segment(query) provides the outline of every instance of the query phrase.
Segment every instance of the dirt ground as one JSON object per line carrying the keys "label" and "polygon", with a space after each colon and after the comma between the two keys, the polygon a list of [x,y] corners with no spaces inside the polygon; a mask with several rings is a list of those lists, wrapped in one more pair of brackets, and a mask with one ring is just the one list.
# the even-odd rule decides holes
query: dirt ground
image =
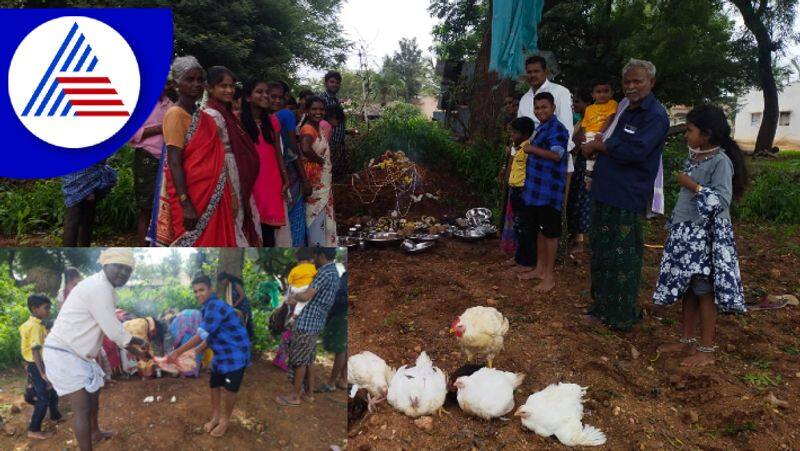
{"label": "dirt ground", "polygon": [[[662,250],[647,248],[639,300],[647,317],[630,333],[619,333],[585,323],[580,316],[590,301],[588,263],[559,265],[556,291],[546,295],[533,295],[530,282],[520,282],[500,265],[505,258],[496,239],[479,243],[464,243],[445,239],[430,253],[408,257],[398,249],[356,251],[351,254],[351,312],[349,326],[350,353],[372,350],[394,367],[412,363],[421,349],[428,352],[436,366],[451,372],[466,362],[448,328],[452,320],[470,306],[493,305],[511,321],[504,350],[495,361],[495,368],[527,374],[515,397],[517,405],[524,403],[528,395],[560,380],[588,387],[584,422],[604,430],[609,440],[601,449],[800,449],[800,308],[789,306],[779,310],[751,312],[741,316],[727,315],[718,317],[718,363],[713,367],[690,369],[678,367],[679,357],[656,356],[657,345],[678,339],[680,307],[654,307],[650,301]],[[485,421],[467,416],[456,406],[447,407],[452,416],[435,417],[432,433],[423,433],[411,420],[384,403],[349,431],[348,448],[357,450],[410,449],[565,449],[555,438],[544,438],[522,429],[519,419]],[[737,225],[736,230],[748,302],[764,294],[800,294],[800,236],[787,238],[770,227]],[[649,223],[647,243],[662,244],[665,236],[660,223]],[[789,403],[785,409],[774,406],[766,400],[770,394]]]}
{"label": "dirt ground", "polygon": [[[330,394],[317,394],[315,402],[297,407],[281,407],[274,402],[275,396],[288,392],[289,384],[286,374],[266,360],[257,359],[246,373],[234,413],[234,421],[224,438],[216,439],[203,432],[202,426],[210,417],[210,404],[207,372],[197,379],[166,378],[143,381],[137,378],[113,382],[111,387],[104,388],[101,395],[100,426],[118,432],[115,437],[95,448],[99,450],[171,450],[197,449],[206,450],[281,449],[319,450],[328,449],[330,445],[342,446],[345,436],[345,418],[346,394],[341,391]],[[42,441],[30,441],[25,436],[32,409],[21,397],[25,379],[22,370],[0,375],[0,404],[14,403],[23,406],[22,412],[9,416],[7,408],[2,415],[18,431],[14,438],[0,432],[0,450],[49,450],[53,449],[76,450],[77,446],[70,421],[57,426],[45,421],[46,429],[58,428],[54,438]],[[330,362],[318,362],[317,368],[318,382],[330,372]],[[143,404],[146,396],[162,396],[161,403]],[[68,402],[62,399],[61,406],[68,411]],[[178,399],[175,404],[168,403],[173,395]]]}

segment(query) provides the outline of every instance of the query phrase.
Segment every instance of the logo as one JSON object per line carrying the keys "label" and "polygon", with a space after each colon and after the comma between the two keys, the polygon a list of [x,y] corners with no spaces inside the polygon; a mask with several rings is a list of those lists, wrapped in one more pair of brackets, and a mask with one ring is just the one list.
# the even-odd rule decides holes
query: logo
{"label": "logo", "polygon": [[6,140],[1,150],[4,162],[0,167],[0,177],[23,178],[42,178],[62,176],[98,163],[126,145],[150,115],[164,88],[173,54],[173,31],[172,12],[167,8],[82,8],[42,9],[0,8],[0,127]]}
{"label": "logo", "polygon": [[51,20],[37,27],[20,43],[11,61],[8,80],[9,95],[18,117],[31,133],[50,144],[67,148],[83,148],[103,142],[120,130],[130,118],[130,114],[136,105],[140,87],[139,68],[135,55],[125,39],[112,28],[100,21],[87,17],[67,16]]}

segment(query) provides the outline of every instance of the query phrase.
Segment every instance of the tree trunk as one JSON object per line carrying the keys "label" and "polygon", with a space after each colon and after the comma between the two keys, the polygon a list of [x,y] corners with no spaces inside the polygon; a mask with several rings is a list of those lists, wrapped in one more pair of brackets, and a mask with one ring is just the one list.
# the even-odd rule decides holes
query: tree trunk
{"label": "tree trunk", "polygon": [[[496,141],[500,136],[497,120],[503,109],[504,98],[514,93],[514,82],[510,79],[499,79],[498,74],[489,70],[491,51],[493,4],[492,0],[486,0],[488,4],[485,31],[475,65],[474,80],[469,105],[470,114],[469,125],[469,134],[470,138],[486,139],[490,141]],[[550,9],[562,0],[545,0],[542,12],[542,17]]]}
{"label": "tree trunk", "polygon": [[240,278],[242,277],[244,258],[244,249],[240,248],[221,248],[219,256],[218,273],[223,271]]}
{"label": "tree trunk", "polygon": [[732,0],[733,4],[739,9],[746,27],[754,36],[757,41],[759,78],[764,100],[764,108],[762,116],[762,120],[757,137],[754,152],[756,154],[765,153],[772,148],[778,124],[779,114],[778,94],[777,85],[772,69],[772,53],[775,48],[775,43],[771,40],[767,26],[764,22],[763,12],[768,8],[764,3],[768,0],[761,0],[762,4],[757,12],[750,0]]}
{"label": "tree trunk", "polygon": [[36,266],[26,270],[26,276],[22,282],[23,285],[33,284],[35,292],[42,293],[52,296],[57,294],[61,282],[60,273],[58,270],[48,267]]}

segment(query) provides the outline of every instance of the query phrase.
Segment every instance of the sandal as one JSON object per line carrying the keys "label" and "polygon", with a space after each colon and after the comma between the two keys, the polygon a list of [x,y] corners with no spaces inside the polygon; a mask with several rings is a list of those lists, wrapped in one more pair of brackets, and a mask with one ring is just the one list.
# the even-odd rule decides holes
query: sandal
{"label": "sandal", "polygon": [[780,298],[775,300],[771,300],[765,296],[762,300],[757,306],[751,307],[752,310],[770,310],[779,309],[784,307],[789,303],[784,299]]}
{"label": "sandal", "polygon": [[336,391],[336,388],[331,386],[330,385],[326,383],[321,383],[314,391],[314,393],[331,393]]}

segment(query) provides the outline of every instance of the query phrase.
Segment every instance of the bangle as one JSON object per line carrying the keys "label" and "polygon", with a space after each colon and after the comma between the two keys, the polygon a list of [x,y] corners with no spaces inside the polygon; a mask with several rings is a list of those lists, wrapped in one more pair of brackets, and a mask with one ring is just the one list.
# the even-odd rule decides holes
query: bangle
{"label": "bangle", "polygon": [[702,185],[698,184],[697,183],[695,190],[694,189],[695,194],[699,194],[702,188]]}

